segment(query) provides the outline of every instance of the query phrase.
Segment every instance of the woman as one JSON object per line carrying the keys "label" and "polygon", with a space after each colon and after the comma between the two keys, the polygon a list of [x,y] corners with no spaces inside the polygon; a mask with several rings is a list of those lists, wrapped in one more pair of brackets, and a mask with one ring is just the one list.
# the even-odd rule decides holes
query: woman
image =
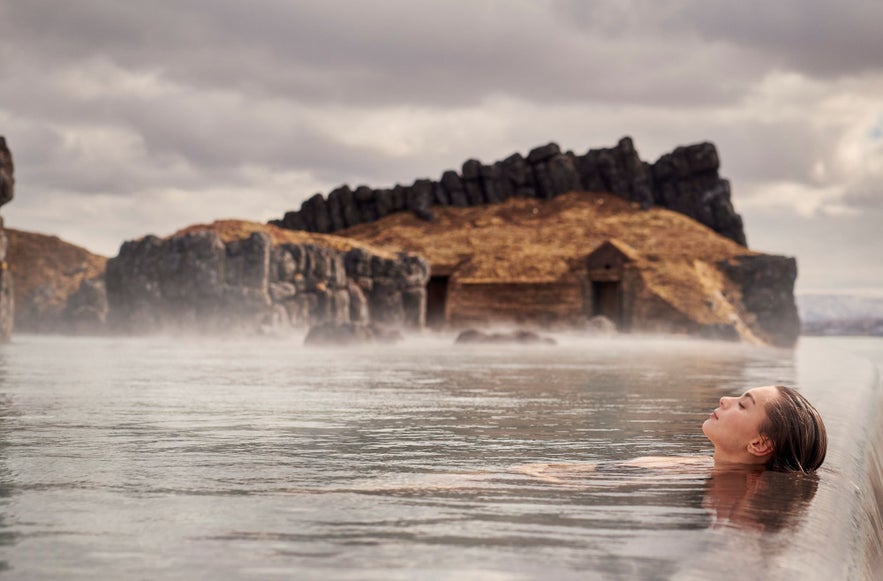
{"label": "woman", "polygon": [[827,446],[826,428],[817,410],[796,390],[783,386],[764,386],[750,389],[738,397],[722,397],[718,406],[703,423],[702,429],[714,447],[713,458],[695,456],[679,457],[642,457],[624,461],[578,464],[531,464],[514,467],[512,471],[555,482],[600,470],[614,470],[621,468],[667,469],[681,467],[686,469],[711,467],[711,459],[715,469],[741,468],[808,473],[815,471],[824,462]]}
{"label": "woman", "polygon": [[770,470],[812,472],[822,465],[826,455],[827,441],[825,426],[817,410],[800,394],[792,388],[781,386],[754,387],[738,397],[721,397],[719,405],[703,423],[702,429],[713,445],[715,465],[733,464],[752,465],[761,465]]}

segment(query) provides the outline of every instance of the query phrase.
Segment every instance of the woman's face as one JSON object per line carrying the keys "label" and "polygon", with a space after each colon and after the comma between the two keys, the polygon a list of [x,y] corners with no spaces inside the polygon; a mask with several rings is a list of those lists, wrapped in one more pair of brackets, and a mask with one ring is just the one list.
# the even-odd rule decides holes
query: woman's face
{"label": "woman's face", "polygon": [[719,405],[704,422],[702,428],[704,433],[715,446],[715,458],[743,461],[758,456],[757,452],[763,448],[751,447],[752,443],[761,442],[759,428],[767,418],[766,405],[780,395],[775,386],[751,388],[739,397],[721,397]]}

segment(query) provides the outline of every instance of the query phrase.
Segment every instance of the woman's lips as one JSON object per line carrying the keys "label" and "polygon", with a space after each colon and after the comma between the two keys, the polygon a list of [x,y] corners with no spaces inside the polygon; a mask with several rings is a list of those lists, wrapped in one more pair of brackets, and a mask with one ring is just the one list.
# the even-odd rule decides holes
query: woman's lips
{"label": "woman's lips", "polygon": [[710,417],[714,418],[715,419],[719,419],[718,415],[717,415],[716,411],[712,411],[714,412],[711,412]]}

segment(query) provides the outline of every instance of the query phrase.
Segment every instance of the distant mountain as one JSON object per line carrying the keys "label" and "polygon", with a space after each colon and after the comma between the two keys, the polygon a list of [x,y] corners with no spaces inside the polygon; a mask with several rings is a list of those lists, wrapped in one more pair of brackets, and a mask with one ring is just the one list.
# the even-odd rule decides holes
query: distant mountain
{"label": "distant mountain", "polygon": [[807,335],[864,335],[883,336],[883,297],[870,297],[843,295],[797,295],[796,300],[802,323],[802,334]]}
{"label": "distant mountain", "polygon": [[804,323],[837,320],[849,320],[883,318],[883,297],[869,297],[845,295],[797,295],[796,300],[801,319]]}

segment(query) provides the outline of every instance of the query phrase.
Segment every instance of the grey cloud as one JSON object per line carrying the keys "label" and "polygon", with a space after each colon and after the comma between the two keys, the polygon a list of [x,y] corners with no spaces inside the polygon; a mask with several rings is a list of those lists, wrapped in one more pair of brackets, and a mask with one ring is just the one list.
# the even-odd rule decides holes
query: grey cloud
{"label": "grey cloud", "polygon": [[733,100],[754,71],[752,66],[718,75],[711,71],[698,74],[708,50],[687,38],[671,38],[664,45],[641,38],[595,38],[568,32],[538,4],[525,3],[497,4],[486,2],[385,2],[382,10],[364,10],[364,3],[188,1],[151,3],[150,10],[132,10],[127,3],[89,0],[59,5],[42,0],[7,5],[0,26],[5,43],[28,43],[35,52],[33,67],[45,62],[72,63],[98,55],[109,55],[122,65],[141,70],[160,70],[168,77],[196,87],[227,87],[248,94],[271,94],[303,102],[469,104],[501,92],[549,103],[587,100],[699,104]]}
{"label": "grey cloud", "polygon": [[812,173],[813,167],[818,160],[829,159],[836,144],[825,134],[821,134],[802,120],[781,120],[777,121],[748,121],[715,128],[716,142],[722,158],[722,171],[729,175],[743,176],[759,182],[790,181],[807,184],[815,183]]}
{"label": "grey cloud", "polygon": [[[847,186],[846,192],[841,201],[844,205],[862,211],[883,211],[883,175],[879,175],[883,172],[878,172],[878,175],[868,175]],[[883,216],[878,216],[878,219],[883,219]]]}
{"label": "grey cloud", "polygon": [[[145,192],[176,189],[192,193],[193,214],[201,214],[205,192],[226,188],[233,209],[238,191],[261,192],[260,176],[303,170],[308,184],[366,183],[380,187],[424,176],[434,178],[469,157],[492,161],[550,140],[582,151],[591,146],[611,145],[622,135],[631,133],[646,160],[681,144],[709,138],[720,147],[723,174],[733,179],[736,205],[745,182],[810,182],[814,162],[829,159],[844,129],[836,124],[819,129],[792,117],[776,119],[773,112],[751,110],[759,82],[773,73],[797,72],[816,79],[881,72],[880,3],[801,1],[727,3],[705,0],[649,1],[397,0],[368,4],[362,1],[224,0],[161,0],[141,4],[123,0],[30,0],[0,3],[0,134],[6,134],[15,155],[21,208],[27,195],[36,208],[42,188],[69,200],[94,192],[117,194],[108,206],[119,210],[125,197],[144,199]],[[471,126],[418,135],[423,142],[396,155],[380,150],[363,134],[357,146],[313,115],[317,105],[327,116],[330,103],[353,115],[361,109],[380,119],[385,109],[417,109],[424,115],[475,108],[500,116],[484,136]],[[153,94],[128,92],[79,96],[58,79],[88,72],[97,62],[155,76],[173,88]],[[131,138],[135,146],[112,159],[98,159],[65,143],[65,137],[99,129]],[[761,250],[788,249],[788,235],[813,224],[779,223],[759,215],[746,217],[751,245],[763,239],[757,228],[769,228],[782,235]],[[834,176],[852,182],[844,202],[856,208],[879,207],[872,178]],[[74,232],[77,203],[58,211],[57,223]],[[275,211],[281,214],[314,192],[293,192]],[[580,117],[568,118],[553,113],[570,108]],[[128,220],[127,216],[106,216],[107,222]],[[82,196],[83,207],[96,200]]]}
{"label": "grey cloud", "polygon": [[876,70],[883,66],[883,37],[880,33],[880,24],[883,20],[883,3],[863,0],[839,0],[835,2],[824,0],[788,0],[773,2],[750,0],[737,3],[709,2],[694,0],[686,13],[695,19],[696,31],[708,40],[724,40],[748,47],[767,55],[779,57],[784,65],[812,76],[833,77]]}
{"label": "grey cloud", "polygon": [[883,288],[883,262],[879,243],[880,213],[873,213],[828,217],[803,217],[789,212],[748,210],[743,212],[748,240],[752,248],[761,251],[798,257],[798,291],[819,291],[850,292],[859,287],[866,290]]}
{"label": "grey cloud", "polygon": [[605,0],[594,2],[575,0],[553,0],[553,6],[564,22],[593,34],[613,38],[624,36],[644,36],[649,42],[687,36],[701,38],[704,45],[728,44],[741,49],[745,58],[752,54],[761,59],[765,67],[796,71],[814,77],[836,77],[846,75],[856,75],[879,70],[883,63],[883,37],[880,33],[880,24],[883,20],[883,3],[864,0],[841,0],[833,3],[828,0],[744,0],[740,2],[728,2],[720,0],[683,0],[671,2]]}

